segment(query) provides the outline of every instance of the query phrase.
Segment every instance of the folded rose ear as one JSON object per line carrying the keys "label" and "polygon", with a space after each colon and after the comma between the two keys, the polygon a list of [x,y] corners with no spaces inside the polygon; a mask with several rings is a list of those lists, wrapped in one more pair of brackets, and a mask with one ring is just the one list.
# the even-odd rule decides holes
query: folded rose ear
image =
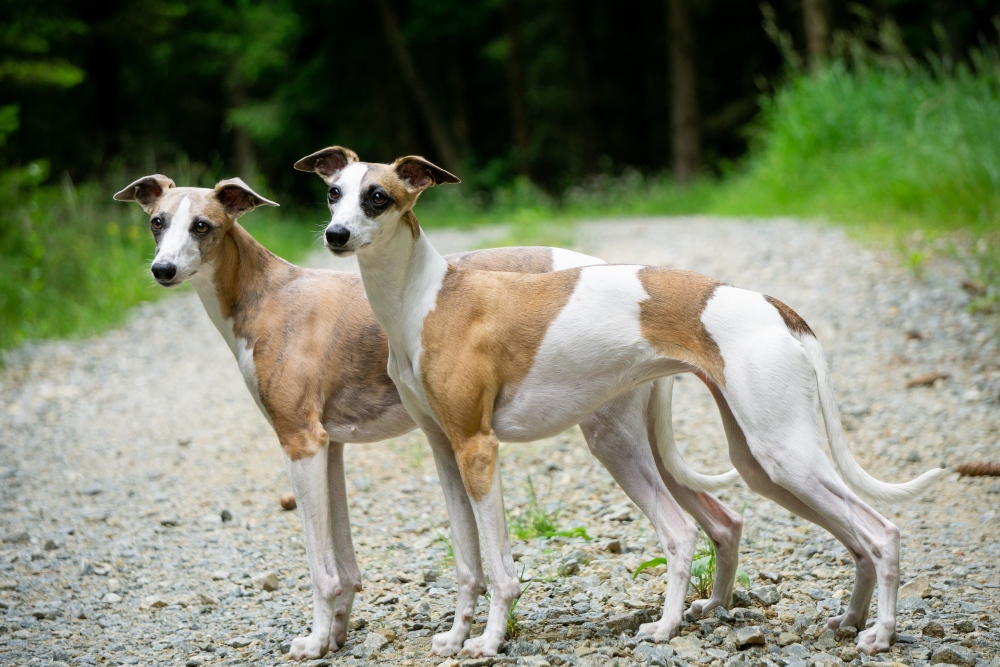
{"label": "folded rose ear", "polygon": [[337,146],[332,146],[302,158],[293,165],[295,169],[307,172],[316,172],[324,181],[331,182],[344,169],[350,164],[359,161],[358,155],[352,150]]}
{"label": "folded rose ear", "polygon": [[145,211],[150,212],[157,202],[162,196],[165,190],[176,187],[174,181],[164,175],[154,174],[138,179],[125,188],[115,194],[113,198],[119,201],[134,201],[140,204]]}
{"label": "folded rose ear", "polygon": [[276,202],[267,199],[256,193],[238,177],[218,182],[214,189],[218,200],[228,214],[234,218],[237,218],[260,205],[279,206]]}
{"label": "folded rose ear", "polygon": [[460,179],[456,176],[419,156],[405,156],[397,159],[391,166],[410,191],[422,191],[430,186],[449,183],[460,183]]}

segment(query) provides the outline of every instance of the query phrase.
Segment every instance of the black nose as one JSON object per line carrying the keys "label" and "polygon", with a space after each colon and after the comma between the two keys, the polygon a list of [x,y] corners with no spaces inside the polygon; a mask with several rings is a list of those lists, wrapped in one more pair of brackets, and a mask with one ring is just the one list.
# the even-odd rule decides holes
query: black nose
{"label": "black nose", "polygon": [[350,237],[350,231],[342,225],[335,225],[327,229],[325,233],[325,237],[328,244],[332,247],[342,247],[346,244]]}
{"label": "black nose", "polygon": [[151,265],[151,271],[155,279],[160,282],[173,280],[176,274],[176,267],[173,263],[158,262]]}

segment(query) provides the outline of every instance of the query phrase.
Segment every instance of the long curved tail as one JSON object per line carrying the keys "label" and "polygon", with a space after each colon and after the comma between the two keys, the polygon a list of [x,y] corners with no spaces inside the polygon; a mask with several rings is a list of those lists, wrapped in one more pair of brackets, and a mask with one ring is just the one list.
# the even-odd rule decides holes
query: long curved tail
{"label": "long curved tail", "polygon": [[720,475],[705,475],[694,470],[685,463],[676,446],[672,425],[672,403],[673,377],[667,377],[654,381],[653,386],[654,395],[652,399],[654,426],[657,448],[665,468],[677,482],[695,491],[716,492],[732,485],[741,475],[734,469]]}
{"label": "long curved tail", "polygon": [[850,451],[843,429],[823,349],[817,339],[808,333],[801,333],[797,335],[813,368],[816,377],[819,397],[832,456],[844,480],[852,490],[873,500],[891,502],[911,499],[922,493],[939,477],[949,470],[940,468],[933,469],[908,482],[896,484],[883,482],[872,476],[857,463]]}

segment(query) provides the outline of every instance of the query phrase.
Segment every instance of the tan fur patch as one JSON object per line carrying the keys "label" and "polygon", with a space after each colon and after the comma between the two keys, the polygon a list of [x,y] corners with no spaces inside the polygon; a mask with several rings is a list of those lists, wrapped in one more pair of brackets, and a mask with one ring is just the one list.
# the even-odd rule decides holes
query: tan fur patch
{"label": "tan fur patch", "polygon": [[553,270],[553,257],[551,248],[539,247],[523,247],[521,248],[496,248],[452,255],[447,258],[449,262],[468,269],[485,270],[498,270],[521,273],[547,273]]}
{"label": "tan fur patch", "polygon": [[517,386],[528,374],[546,331],[567,302],[579,279],[579,269],[572,269],[542,276],[474,271],[451,265],[447,271],[433,311],[425,318],[422,336],[423,351],[420,358],[422,379],[431,407],[456,451],[466,488],[473,499],[480,500],[490,489],[494,472],[496,439],[491,426],[494,405],[504,386]]}
{"label": "tan fur patch", "polygon": [[420,193],[409,190],[390,165],[380,164],[367,164],[368,168],[363,177],[360,187],[360,191],[363,195],[371,185],[376,184],[382,187],[393,201],[392,207],[402,212],[400,219],[401,223],[408,227],[414,239],[419,238],[420,228],[412,209]]}
{"label": "tan fur patch", "polygon": [[722,283],[706,276],[688,271],[648,267],[640,270],[638,276],[643,287],[650,298],[640,304],[640,331],[659,354],[680,360],[701,369],[718,385],[724,387],[724,363],[717,345],[701,322],[701,315],[712,294]]}
{"label": "tan fur patch", "polygon": [[784,303],[768,295],[763,296],[770,304],[776,308],[790,331],[799,334],[807,334],[815,337],[815,335],[806,322],[797,313]]}

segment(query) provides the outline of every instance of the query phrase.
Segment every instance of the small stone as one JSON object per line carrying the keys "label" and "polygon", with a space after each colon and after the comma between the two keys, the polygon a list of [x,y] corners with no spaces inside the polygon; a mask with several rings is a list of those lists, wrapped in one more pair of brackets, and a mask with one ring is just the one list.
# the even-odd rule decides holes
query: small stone
{"label": "small stone", "polygon": [[53,660],[60,661],[68,662],[71,658],[71,657],[66,649],[59,647],[53,648],[52,658]]}
{"label": "small stone", "polygon": [[801,642],[801,637],[795,633],[787,632],[781,632],[777,638],[777,642],[780,647],[784,647]]}
{"label": "small stone", "polygon": [[749,608],[752,604],[752,600],[747,592],[740,590],[733,590],[733,607],[744,608]]}
{"label": "small stone", "polygon": [[102,597],[101,602],[112,604],[120,602],[123,598],[115,593],[108,593]]}
{"label": "small stone", "polygon": [[92,563],[85,559],[80,561],[79,567],[79,571],[81,576],[89,575],[94,573],[94,567]]}
{"label": "small stone", "polygon": [[175,527],[180,525],[180,519],[175,516],[170,516],[164,518],[160,520],[160,524],[166,527]]}
{"label": "small stone", "polygon": [[606,627],[617,634],[625,632],[633,632],[637,630],[641,624],[655,620],[656,613],[656,609],[640,609],[614,615],[608,618],[605,623]]}
{"label": "small stone", "polygon": [[227,580],[229,577],[229,573],[224,570],[215,570],[211,576],[212,580],[218,581]]}
{"label": "small stone", "polygon": [[243,636],[241,636],[232,638],[225,643],[232,648],[242,648],[247,646],[252,643],[253,639]]}
{"label": "small stone", "polygon": [[52,551],[58,549],[58,545],[54,539],[48,538],[44,543],[43,548],[47,551]]}
{"label": "small stone", "polygon": [[229,509],[223,509],[220,513],[220,518],[223,523],[230,522],[233,520],[233,515]]}
{"label": "small stone", "polygon": [[382,634],[371,632],[366,635],[364,642],[364,646],[372,652],[380,651],[390,643],[388,638]]}
{"label": "small stone", "polygon": [[15,579],[5,577],[0,579],[0,590],[16,590],[18,583]]}
{"label": "small stone", "polygon": [[21,531],[7,534],[3,539],[4,542],[15,544],[30,543],[30,534],[26,531]]}
{"label": "small stone", "polygon": [[929,578],[924,575],[919,575],[900,587],[898,598],[902,599],[911,597],[922,598],[930,597],[932,590]]}
{"label": "small stone", "polygon": [[930,613],[931,609],[927,603],[922,599],[918,597],[906,597],[899,600],[897,609],[901,611],[908,611],[912,613],[917,613],[923,615]]}
{"label": "small stone", "polygon": [[350,620],[349,625],[349,629],[356,631],[362,629],[366,627],[367,623],[366,619],[363,617],[355,617]]}
{"label": "small stone", "polygon": [[375,600],[374,604],[379,605],[385,605],[394,604],[398,602],[398,597],[394,595],[388,594],[379,597]]}
{"label": "small stone", "polygon": [[734,622],[734,618],[732,614],[725,608],[720,606],[715,608],[712,612],[715,618],[716,618],[723,623],[727,624],[731,624]]}
{"label": "small stone", "polygon": [[763,606],[768,607],[777,603],[780,599],[780,595],[778,592],[777,587],[772,585],[757,588],[749,591],[750,598]]}
{"label": "small stone", "polygon": [[661,644],[641,643],[632,650],[632,657],[637,661],[652,665],[659,667],[665,667],[672,664],[671,659],[675,654],[672,648],[669,646]]}
{"label": "small stone", "polygon": [[268,572],[264,573],[259,573],[252,576],[251,581],[253,588],[263,590],[267,592],[274,592],[279,586],[279,579],[277,574],[273,572]]}
{"label": "small stone", "polygon": [[113,578],[108,580],[107,586],[109,592],[114,593],[118,593],[121,589],[121,585],[118,579]]}
{"label": "small stone", "polygon": [[458,659],[450,658],[438,664],[437,667],[460,667],[461,664]]}
{"label": "small stone", "polygon": [[830,649],[836,647],[838,644],[835,633],[832,629],[825,629],[817,638],[815,644],[816,647],[822,649]]}
{"label": "small stone", "polygon": [[779,573],[768,571],[762,571],[758,573],[758,577],[762,580],[771,582],[773,584],[779,584],[783,579],[782,575]]}
{"label": "small stone", "polygon": [[852,639],[856,637],[857,633],[857,629],[852,626],[841,626],[835,630],[835,638],[839,640]]}
{"label": "small stone", "polygon": [[859,653],[856,648],[852,647],[846,647],[839,650],[839,655],[842,661],[847,662],[851,662],[859,657]]}
{"label": "small stone", "polygon": [[971,620],[965,619],[961,619],[955,622],[955,628],[958,632],[965,633],[970,633],[976,630],[975,625]]}
{"label": "small stone", "polygon": [[214,606],[218,604],[218,600],[210,596],[203,593],[198,593],[198,599],[200,603],[206,606]]}
{"label": "small stone", "polygon": [[286,493],[280,497],[279,502],[282,509],[286,511],[290,511],[296,509],[297,505],[296,500],[294,493]]}
{"label": "small stone", "polygon": [[622,541],[616,538],[608,541],[604,546],[604,550],[614,554],[618,554],[622,553]]}
{"label": "small stone", "polygon": [[142,603],[140,605],[140,609],[154,609],[166,607],[168,603],[161,598],[155,595],[151,595],[143,599]]}
{"label": "small stone", "polygon": [[956,644],[947,644],[934,652],[931,659],[931,664],[945,664],[958,665],[962,667],[973,667],[977,661],[977,656],[967,648]]}
{"label": "small stone", "polygon": [[578,573],[580,568],[580,563],[574,558],[570,557],[563,560],[559,565],[558,572],[561,576],[570,576]]}
{"label": "small stone", "polygon": [[114,618],[106,615],[102,615],[97,619],[98,625],[103,628],[108,628],[113,626],[117,624],[117,620]]}
{"label": "small stone", "polygon": [[757,645],[765,645],[765,638],[762,629],[757,626],[748,626],[735,629],[735,643],[740,648]]}

